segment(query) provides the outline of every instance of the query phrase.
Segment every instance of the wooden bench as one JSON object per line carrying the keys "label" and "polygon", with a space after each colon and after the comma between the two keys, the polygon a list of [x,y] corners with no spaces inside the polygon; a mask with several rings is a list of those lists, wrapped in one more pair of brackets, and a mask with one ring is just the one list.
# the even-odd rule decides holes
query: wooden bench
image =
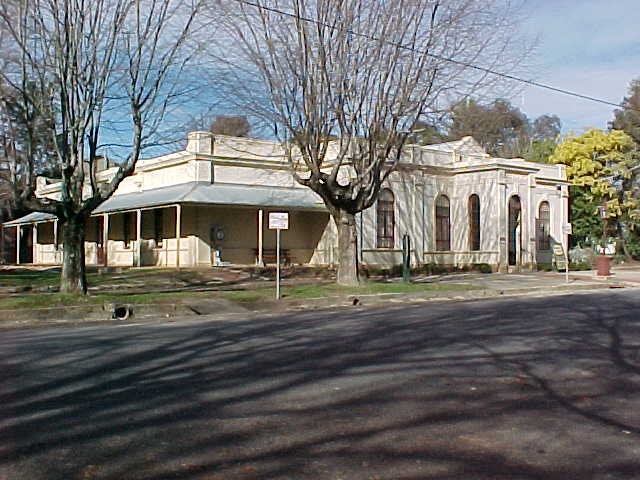
{"label": "wooden bench", "polygon": [[[277,257],[275,248],[263,248],[262,257],[264,265],[271,264],[275,264]],[[289,265],[292,259],[290,253],[289,249],[280,249],[280,261],[281,265]],[[256,263],[259,255],[259,250],[254,248],[254,252],[256,257]]]}

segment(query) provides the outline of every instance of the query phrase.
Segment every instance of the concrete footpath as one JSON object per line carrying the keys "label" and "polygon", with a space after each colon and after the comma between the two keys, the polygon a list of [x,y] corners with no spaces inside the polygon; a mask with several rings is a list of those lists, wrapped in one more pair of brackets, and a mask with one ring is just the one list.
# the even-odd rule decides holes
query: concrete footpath
{"label": "concrete footpath", "polygon": [[376,306],[391,303],[413,303],[437,301],[454,301],[504,297],[561,295],[576,293],[584,293],[595,290],[629,288],[640,288],[640,266],[616,268],[609,277],[597,277],[595,270],[568,273],[568,282],[565,273],[549,272],[534,272],[502,274],[498,273],[488,274],[473,273],[463,274],[454,274],[426,277],[416,277],[412,279],[414,283],[437,283],[445,285],[470,286],[470,290],[448,290],[407,293],[395,293],[335,296],[318,299],[282,299],[281,302],[291,308],[324,308],[354,306]]}
{"label": "concrete footpath", "polygon": [[[320,309],[384,307],[392,304],[473,300],[517,296],[546,296],[585,293],[596,290],[625,288],[630,289],[640,288],[640,265],[614,267],[610,277],[598,277],[594,270],[569,273],[568,282],[564,273],[548,272],[494,274],[466,273],[413,277],[412,283],[451,285],[455,288],[405,293],[345,294],[315,298],[301,298],[287,297],[287,287],[298,284],[296,278],[285,279],[282,286],[283,298],[265,300],[247,307],[221,298],[183,300],[172,303],[144,305],[117,304],[71,306],[35,309],[0,310],[0,328],[9,328],[60,325],[75,325],[87,323],[123,323],[194,319],[200,316],[210,319],[215,317],[226,318],[259,314]],[[250,292],[252,288],[265,287],[265,282],[260,283],[249,280],[241,285],[242,289]]]}

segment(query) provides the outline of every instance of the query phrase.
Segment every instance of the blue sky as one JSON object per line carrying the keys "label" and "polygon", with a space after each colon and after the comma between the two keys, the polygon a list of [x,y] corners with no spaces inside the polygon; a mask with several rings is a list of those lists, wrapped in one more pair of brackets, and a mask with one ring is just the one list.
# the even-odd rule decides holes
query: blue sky
{"label": "blue sky", "polygon": [[[626,94],[630,81],[640,76],[640,0],[528,0],[526,7],[527,18],[524,24],[525,32],[540,37],[533,63],[533,73],[528,75],[538,82],[619,103]],[[579,133],[586,127],[606,128],[608,122],[612,117],[614,107],[594,103],[536,88],[529,87],[511,100],[531,118],[547,113],[556,114],[561,118],[564,131],[574,131]]]}

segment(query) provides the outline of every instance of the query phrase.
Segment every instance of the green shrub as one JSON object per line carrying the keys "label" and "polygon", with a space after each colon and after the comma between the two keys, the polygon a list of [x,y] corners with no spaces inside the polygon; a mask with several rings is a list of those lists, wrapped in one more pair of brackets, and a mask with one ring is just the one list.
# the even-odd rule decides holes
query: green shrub
{"label": "green shrub", "polygon": [[592,265],[588,262],[583,262],[570,262],[569,265],[569,270],[572,271],[579,271],[592,270]]}
{"label": "green shrub", "polygon": [[389,270],[389,275],[393,277],[395,277],[402,276],[403,272],[403,265],[401,264],[397,264],[392,266]]}
{"label": "green shrub", "polygon": [[430,275],[437,275],[445,273],[449,270],[445,267],[437,264],[429,263],[420,266],[414,269],[413,268],[413,272],[417,274]]}
{"label": "green shrub", "polygon": [[485,263],[477,263],[472,265],[472,267],[474,271],[485,274],[492,273],[492,268],[489,264]]}
{"label": "green shrub", "polygon": [[626,242],[626,246],[627,250],[633,259],[637,260],[640,259],[640,238],[637,232],[629,232],[625,240]]}

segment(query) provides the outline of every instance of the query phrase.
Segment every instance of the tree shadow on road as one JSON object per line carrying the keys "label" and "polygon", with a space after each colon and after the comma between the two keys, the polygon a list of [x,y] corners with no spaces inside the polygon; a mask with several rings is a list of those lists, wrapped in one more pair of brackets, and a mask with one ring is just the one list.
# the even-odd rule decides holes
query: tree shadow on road
{"label": "tree shadow on road", "polygon": [[40,479],[185,479],[551,479],[638,478],[640,467],[635,451],[640,433],[640,373],[632,355],[640,339],[640,321],[634,314],[640,301],[613,294],[602,298],[617,298],[616,309],[591,303],[567,304],[567,297],[493,302],[471,302],[362,311],[352,310],[308,313],[241,321],[13,333],[0,340],[0,477]]}

